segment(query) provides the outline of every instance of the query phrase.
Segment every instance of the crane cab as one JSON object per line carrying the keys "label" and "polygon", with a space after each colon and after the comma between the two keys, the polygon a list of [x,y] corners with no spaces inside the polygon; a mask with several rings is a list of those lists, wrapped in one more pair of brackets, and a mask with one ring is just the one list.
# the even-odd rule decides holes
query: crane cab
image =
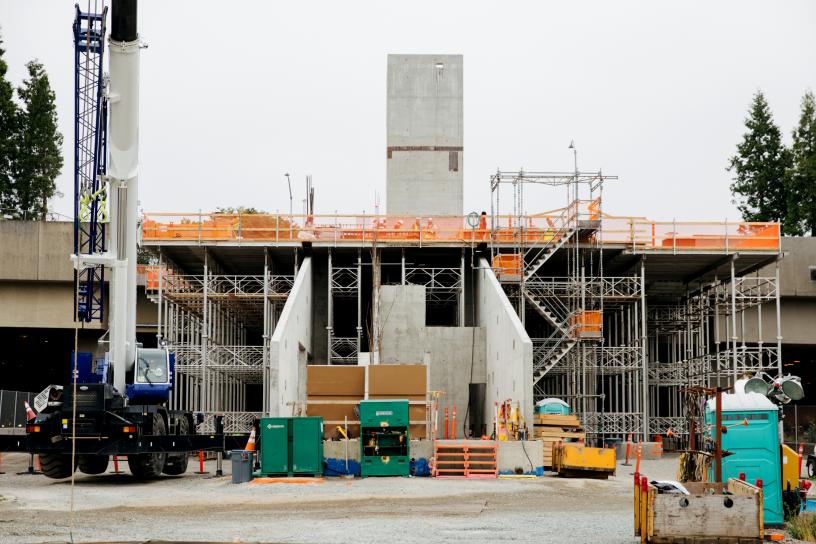
{"label": "crane cab", "polygon": [[137,348],[132,371],[132,378],[126,386],[126,396],[131,404],[160,404],[168,400],[173,383],[174,362],[174,356],[165,346],[157,348]]}

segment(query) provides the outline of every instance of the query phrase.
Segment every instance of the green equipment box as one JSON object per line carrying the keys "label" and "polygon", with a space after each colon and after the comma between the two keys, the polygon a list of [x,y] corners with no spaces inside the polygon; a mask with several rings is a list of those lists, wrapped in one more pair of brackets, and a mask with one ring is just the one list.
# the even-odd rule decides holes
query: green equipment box
{"label": "green equipment box", "polygon": [[260,473],[264,476],[323,475],[323,417],[286,417],[284,418],[260,418]]}
{"label": "green equipment box", "polygon": [[359,405],[361,428],[361,476],[408,476],[410,472],[409,431],[409,402],[405,400],[363,400]]}

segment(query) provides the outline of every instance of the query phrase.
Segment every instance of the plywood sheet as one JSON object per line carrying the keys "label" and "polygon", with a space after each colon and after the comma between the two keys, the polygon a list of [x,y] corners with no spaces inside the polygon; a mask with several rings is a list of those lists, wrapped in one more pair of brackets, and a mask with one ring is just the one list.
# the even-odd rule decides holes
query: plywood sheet
{"label": "plywood sheet", "polygon": [[363,397],[365,389],[365,366],[344,366],[310,365],[307,368],[307,384],[306,391],[308,396],[354,396]]}
{"label": "plywood sheet", "polygon": [[425,365],[419,364],[394,364],[390,365],[372,365],[368,367],[369,375],[368,390],[370,395],[420,395],[424,398],[427,392],[427,369]]}

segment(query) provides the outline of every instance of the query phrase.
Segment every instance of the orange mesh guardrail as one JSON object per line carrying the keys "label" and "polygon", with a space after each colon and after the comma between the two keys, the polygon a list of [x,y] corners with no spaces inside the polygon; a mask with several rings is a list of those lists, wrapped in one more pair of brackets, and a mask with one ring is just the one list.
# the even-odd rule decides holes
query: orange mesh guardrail
{"label": "orange mesh guardrail", "polygon": [[342,243],[394,243],[417,244],[459,243],[464,244],[487,242],[505,246],[522,244],[528,247],[547,244],[562,231],[566,222],[580,224],[586,220],[599,222],[600,230],[592,235],[605,245],[624,245],[635,251],[651,250],[680,252],[687,251],[778,251],[780,247],[780,231],[778,223],[652,221],[645,218],[608,216],[600,213],[600,202],[596,201],[578,201],[562,211],[530,216],[495,216],[473,227],[464,216],[422,217],[387,215],[295,215],[257,214],[186,214],[156,213],[146,214],[142,226],[143,241],[152,242],[173,241],[198,243],[256,241],[269,243],[311,241]]}

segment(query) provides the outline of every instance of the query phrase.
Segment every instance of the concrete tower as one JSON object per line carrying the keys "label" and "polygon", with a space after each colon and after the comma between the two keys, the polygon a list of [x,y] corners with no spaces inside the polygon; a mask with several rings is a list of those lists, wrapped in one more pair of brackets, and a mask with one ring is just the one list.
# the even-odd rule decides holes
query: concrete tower
{"label": "concrete tower", "polygon": [[387,115],[387,213],[391,215],[430,216],[463,215],[463,55],[404,55],[388,54]]}

